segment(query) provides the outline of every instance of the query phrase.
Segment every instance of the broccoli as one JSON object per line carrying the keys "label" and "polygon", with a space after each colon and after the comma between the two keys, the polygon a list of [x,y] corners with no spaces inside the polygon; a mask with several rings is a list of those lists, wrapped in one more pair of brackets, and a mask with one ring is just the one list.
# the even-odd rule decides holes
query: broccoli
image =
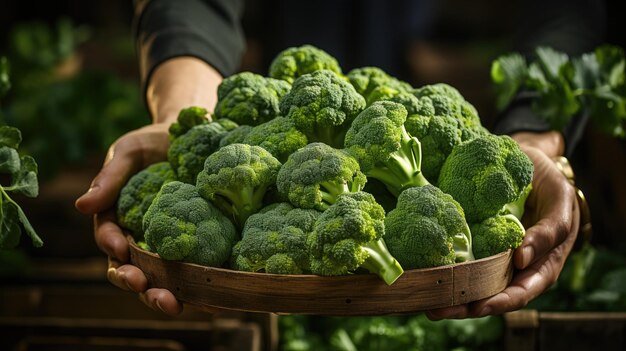
{"label": "broccoli", "polygon": [[303,133],[296,129],[292,120],[284,117],[276,117],[276,118],[253,128],[245,137],[243,141],[246,144],[259,146],[265,149],[277,158],[280,162],[285,162],[290,154],[303,147],[308,143],[307,137]]}
{"label": "broccoli", "polygon": [[341,76],[342,71],[336,59],[324,51],[316,47],[309,45],[304,45],[299,47],[292,47],[282,51],[274,58],[270,65],[269,72],[270,77],[283,80],[292,83],[299,77],[319,70],[329,70]]}
{"label": "broccoli", "polygon": [[291,91],[284,96],[280,103],[280,108],[282,115],[292,120],[298,130],[302,131],[308,138],[310,142],[323,142],[334,147],[342,147],[345,133],[350,124],[365,106],[365,99],[356,92],[350,84],[333,72],[328,70],[320,70],[312,73],[303,75],[294,81]]}
{"label": "broccoli", "polygon": [[200,124],[192,127],[184,134],[174,139],[168,149],[167,157],[179,180],[191,184],[195,184],[197,175],[202,169],[206,157],[214,152],[218,149],[222,137],[229,131],[223,127],[221,123],[213,122],[212,123]]}
{"label": "broccoli", "polygon": [[263,123],[272,119],[279,114],[279,101],[290,89],[290,84],[282,80],[264,77],[260,75],[250,72],[242,72],[224,79],[218,88],[218,101],[215,107],[214,114],[217,119],[227,118],[239,124],[253,126]]}
{"label": "broccoli", "polygon": [[208,112],[205,108],[194,106],[190,106],[192,107],[185,108],[180,111],[178,116],[177,121],[170,125],[169,130],[170,142],[182,135],[186,133],[188,130],[197,125],[208,123],[209,119],[207,117]]}
{"label": "broccoli", "polygon": [[478,259],[494,255],[520,246],[525,235],[525,229],[521,222],[513,214],[499,215],[490,217],[479,223],[470,225],[473,241],[473,249],[476,259]]}
{"label": "broccoli", "polygon": [[377,88],[382,87],[390,88],[394,90],[410,92],[413,88],[409,84],[391,76],[378,67],[367,66],[365,67],[355,68],[348,72],[347,77],[350,82],[359,94],[369,101],[371,99],[371,95]]}
{"label": "broccoli", "polygon": [[324,211],[336,201],[339,194],[360,191],[367,181],[365,175],[361,173],[358,162],[345,152],[322,143],[312,143],[300,149],[291,155],[278,172],[277,182],[277,188],[280,194],[295,206],[303,208],[313,208]]}
{"label": "broccoli", "polygon": [[244,138],[250,133],[254,127],[247,125],[242,125],[228,132],[220,138],[219,147],[223,147],[231,144],[240,143],[244,143]]}
{"label": "broccoli", "polygon": [[514,140],[508,136],[487,135],[462,143],[454,147],[441,169],[437,184],[439,188],[450,195],[462,205],[469,223],[478,223],[499,213],[506,204],[517,201],[523,195],[533,176],[533,163]]}
{"label": "broccoli", "polygon": [[419,139],[422,145],[423,154],[422,169],[425,177],[433,182],[437,181],[443,163],[454,147],[464,141],[470,140],[482,135],[489,134],[487,130],[480,125],[480,120],[469,123],[462,114],[463,106],[470,106],[468,102],[451,100],[449,97],[440,95],[422,96],[417,101],[418,107],[414,113],[409,115],[405,123],[405,128],[410,135]]}
{"label": "broccoli", "polygon": [[403,105],[389,101],[380,101],[367,108],[357,116],[345,137],[345,147],[359,162],[362,170],[367,176],[377,179],[384,183],[391,192],[396,196],[401,193],[404,189],[415,186],[421,186],[429,183],[421,172],[421,147],[418,139],[410,136],[406,131],[403,125],[406,119],[407,113]]}
{"label": "broccoli", "polygon": [[231,260],[233,269],[252,272],[263,271],[267,273],[286,274],[301,274],[310,271],[309,251],[307,245],[307,237],[313,230],[315,222],[321,213],[315,210],[295,208],[288,203],[280,203],[267,206],[255,214],[251,215],[246,222],[242,232],[242,239],[234,246]]}
{"label": "broccoli", "polygon": [[316,222],[314,231],[308,236],[308,244],[311,254],[311,269],[312,273],[325,276],[334,275],[344,275],[362,268],[381,277],[389,286],[403,274],[403,269],[396,259],[390,254],[383,239],[385,232],[384,220],[385,216],[385,211],[375,200],[372,195],[364,192],[354,192],[339,195],[336,202],[320,215]]}
{"label": "broccoli", "polygon": [[422,187],[413,187],[402,192],[398,198],[396,208],[389,212],[385,220],[386,235],[385,240],[391,253],[405,269],[426,268],[473,260],[472,247],[472,237],[461,206],[449,195],[432,185],[426,185]]}
{"label": "broccoli", "polygon": [[121,190],[117,204],[117,218],[120,225],[125,228],[131,231],[136,240],[140,240],[143,236],[142,221],[145,213],[163,184],[171,181],[176,180],[176,175],[168,162],[160,162],[151,165],[132,176]]}
{"label": "broccoli", "polygon": [[146,244],[164,259],[180,261],[218,267],[227,262],[231,254],[231,248],[239,238],[238,234],[233,225],[223,214],[210,203],[201,197],[193,185],[177,181],[173,181],[163,185],[144,215],[143,226]]}
{"label": "broccoli", "polygon": [[233,220],[238,228],[242,228],[247,218],[252,214],[258,211],[263,205],[263,199],[269,187],[274,186],[281,163],[266,150],[258,146],[252,146],[244,144],[231,144],[220,149],[206,158],[203,170],[198,174],[196,185],[201,196],[213,203]]}
{"label": "broccoli", "polygon": [[367,97],[367,106],[371,106],[374,102],[381,101],[391,101],[399,103],[403,105],[407,109],[407,113],[409,116],[418,113],[420,108],[420,104],[418,98],[410,92],[399,90],[389,87],[385,86],[381,86],[373,90],[371,94]]}

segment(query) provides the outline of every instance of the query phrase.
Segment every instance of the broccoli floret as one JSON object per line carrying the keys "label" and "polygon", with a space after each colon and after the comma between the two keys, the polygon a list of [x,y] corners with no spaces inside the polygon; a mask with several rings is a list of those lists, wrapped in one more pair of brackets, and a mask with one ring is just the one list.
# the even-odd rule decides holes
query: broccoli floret
{"label": "broccoli floret", "polygon": [[307,236],[312,232],[315,222],[321,213],[315,210],[295,208],[287,203],[273,204],[250,216],[246,222],[242,234],[242,239],[234,247],[231,262],[234,269],[254,272],[261,271],[278,274],[299,274],[310,272],[310,266],[309,251],[307,245]]}
{"label": "broccoli floret", "polygon": [[374,102],[381,101],[391,101],[399,103],[403,105],[407,109],[407,113],[410,117],[410,115],[418,113],[420,106],[419,100],[412,93],[405,91],[385,86],[374,89],[367,99],[367,106],[371,106]]}
{"label": "broccoli floret", "polygon": [[160,255],[163,259],[181,261],[209,266],[218,267],[227,262],[231,254],[232,247],[239,238],[233,224],[215,207],[200,196],[197,190],[193,185],[177,181],[173,181],[163,185],[145,214],[143,224],[146,242],[151,249]]}
{"label": "broccoli floret", "polygon": [[198,174],[196,185],[200,194],[206,199],[212,202],[225,214],[232,219],[238,228],[242,228],[247,218],[252,214],[258,211],[263,205],[263,199],[268,189],[275,184],[277,175],[281,165],[279,161],[263,148],[244,144],[231,144],[220,149],[206,158],[203,170]]}
{"label": "broccoli floret", "polygon": [[477,223],[500,212],[506,204],[516,201],[522,196],[526,188],[531,182],[533,174],[533,163],[514,140],[508,136],[486,135],[460,144],[454,147],[441,169],[437,184],[439,188],[450,195],[461,204],[465,212],[466,218],[470,223]]}
{"label": "broccoli floret", "polygon": [[214,122],[194,126],[184,134],[174,139],[169,147],[167,157],[179,180],[191,184],[195,184],[197,174],[202,170],[205,159],[219,148],[219,144],[222,137],[226,135],[227,131],[220,123]]}
{"label": "broccoli floret", "polygon": [[313,208],[324,211],[332,204],[336,202],[338,195],[347,192],[355,192],[361,190],[367,181],[365,176],[360,170],[358,162],[345,152],[322,143],[312,143],[300,149],[291,155],[279,171],[277,179],[277,188],[280,194],[295,206],[303,208]]}
{"label": "broccoli floret", "polygon": [[356,68],[347,73],[347,77],[358,93],[362,95],[368,102],[371,98],[371,94],[379,87],[385,87],[400,91],[411,91],[412,87],[408,83],[401,81],[396,78],[391,76],[378,67],[367,66],[365,67]]}
{"label": "broccoli floret", "polygon": [[279,53],[273,60],[270,65],[269,72],[270,77],[283,80],[292,83],[300,76],[320,70],[329,70],[341,76],[342,71],[336,59],[324,51],[316,47],[309,45],[304,45],[299,47],[291,47]]}
{"label": "broccoli floret", "polygon": [[145,213],[163,184],[171,181],[176,180],[176,176],[168,162],[160,162],[149,166],[131,177],[121,190],[117,203],[117,218],[120,225],[125,228],[131,231],[136,240],[142,240],[143,236],[142,221]]}
{"label": "broccoli floret", "polygon": [[229,145],[237,143],[243,143],[246,136],[251,132],[254,127],[247,125],[242,125],[226,133],[220,140],[219,147],[223,147]]}
{"label": "broccoli floret", "polygon": [[208,111],[201,107],[193,106],[191,107],[182,109],[177,117],[177,121],[170,125],[169,130],[170,142],[182,135],[186,133],[188,130],[197,125],[208,123],[209,121],[208,116],[207,118]]}
{"label": "broccoli floret", "polygon": [[272,119],[279,114],[279,100],[290,90],[290,84],[282,80],[264,77],[260,75],[250,72],[242,72],[224,79],[218,88],[218,101],[215,107],[214,114],[217,119],[227,118],[241,125],[257,125],[263,123]]}
{"label": "broccoli floret", "polygon": [[290,154],[303,147],[308,143],[307,137],[303,133],[296,129],[292,120],[284,117],[276,117],[276,118],[253,128],[246,136],[242,142],[246,144],[259,146],[265,149],[282,162],[286,161]]}
{"label": "broccoli floret", "polygon": [[525,229],[521,222],[511,213],[506,215],[497,215],[486,219],[480,223],[471,225],[471,231],[473,239],[473,249],[476,259],[487,257],[506,251],[510,249],[514,249],[520,246],[525,235]]}
{"label": "broccoli floret", "polygon": [[472,247],[472,237],[461,206],[449,195],[432,185],[426,185],[422,187],[413,187],[402,192],[398,198],[396,208],[389,212],[385,220],[386,235],[385,240],[391,253],[405,269],[426,268],[473,260]]}
{"label": "broccoli floret", "polygon": [[314,274],[327,276],[348,274],[362,268],[381,277],[389,286],[403,274],[403,269],[396,259],[389,253],[383,239],[385,232],[384,220],[386,211],[375,201],[373,195],[363,192],[339,194],[336,202],[320,215],[315,225],[315,230],[309,235],[308,243],[311,254],[311,269]]}
{"label": "broccoli floret", "polygon": [[362,170],[367,176],[377,179],[384,183],[391,192],[396,196],[401,193],[404,189],[415,186],[421,186],[429,183],[421,172],[421,149],[419,140],[409,135],[403,126],[407,115],[406,109],[400,104],[389,101],[380,101],[367,108],[359,114],[346,134],[345,147],[359,162]]}
{"label": "broccoli floret", "polygon": [[280,108],[282,115],[292,120],[298,130],[302,131],[308,138],[310,142],[323,142],[334,147],[342,147],[345,132],[355,117],[365,106],[365,99],[356,92],[350,84],[333,72],[328,70],[320,70],[312,73],[303,75],[294,81],[291,91],[284,96],[280,103]]}

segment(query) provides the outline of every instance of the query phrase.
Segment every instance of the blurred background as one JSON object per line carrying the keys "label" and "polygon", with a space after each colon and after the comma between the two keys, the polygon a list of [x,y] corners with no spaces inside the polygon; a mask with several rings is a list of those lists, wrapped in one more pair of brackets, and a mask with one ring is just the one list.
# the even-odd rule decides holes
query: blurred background
{"label": "blurred background", "polygon": [[[181,317],[169,318],[144,306],[135,295],[113,287],[106,279],[106,260],[93,241],[92,219],[78,213],[73,205],[99,170],[109,145],[120,135],[150,122],[141,95],[132,27],[133,2],[120,0],[95,1],[68,0],[60,2],[5,2],[0,13],[0,54],[10,61],[12,88],[0,106],[2,122],[20,128],[24,140],[20,150],[33,156],[39,164],[41,194],[35,199],[18,199],[45,244],[36,250],[26,241],[13,251],[0,253],[0,349],[39,350],[107,349],[220,350],[269,349],[278,342],[276,318],[258,314],[223,312],[212,316],[189,308]],[[386,2],[371,0],[320,0],[313,2],[281,0],[247,0],[243,23],[248,45],[240,69],[265,74],[273,57],[284,48],[307,43],[318,46],[337,58],[345,72],[360,66],[377,66],[415,86],[440,82],[455,86],[478,110],[485,126],[491,128],[497,117],[489,74],[492,61],[513,48],[520,0],[501,2],[481,0],[408,1]],[[565,278],[606,267],[626,266],[626,261],[615,255],[592,267],[595,257],[605,257],[606,248],[622,253],[626,237],[626,142],[588,129],[572,160],[578,184],[589,200],[594,230],[593,249],[583,250]],[[571,286],[565,283],[536,308],[566,311],[574,308],[612,311],[623,305],[605,304],[626,297],[626,286],[622,293],[603,305],[580,301],[577,293],[594,290],[586,285]],[[622,19],[625,8],[623,1],[609,0],[606,42],[626,48],[626,31]],[[607,330],[626,340],[626,317]],[[279,325],[290,330],[282,334],[297,337],[297,317]],[[587,284],[600,286],[600,272]]]}

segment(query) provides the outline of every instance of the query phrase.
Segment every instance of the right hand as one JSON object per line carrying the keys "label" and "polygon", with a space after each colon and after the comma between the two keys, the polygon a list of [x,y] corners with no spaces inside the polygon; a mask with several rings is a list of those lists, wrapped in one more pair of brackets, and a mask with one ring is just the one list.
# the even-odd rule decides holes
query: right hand
{"label": "right hand", "polygon": [[137,267],[129,264],[129,244],[121,228],[116,221],[115,204],[120,191],[130,177],[146,167],[154,163],[167,160],[167,151],[169,144],[168,123],[158,123],[149,125],[125,134],[112,144],[108,152],[102,168],[91,184],[89,190],[76,201],[75,206],[81,213],[94,216],[94,231],[96,244],[109,258],[109,265],[107,275],[110,282],[122,289],[136,292],[144,303],[153,309],[174,316],[182,312],[183,306],[174,296],[171,292],[165,289],[149,288],[145,274]]}

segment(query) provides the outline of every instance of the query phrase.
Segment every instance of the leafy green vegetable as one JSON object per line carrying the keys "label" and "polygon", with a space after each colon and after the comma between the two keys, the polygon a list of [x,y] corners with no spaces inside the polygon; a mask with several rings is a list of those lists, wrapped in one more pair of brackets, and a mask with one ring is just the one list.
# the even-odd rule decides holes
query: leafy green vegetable
{"label": "leafy green vegetable", "polygon": [[616,137],[625,138],[626,106],[625,62],[623,49],[616,46],[602,45],[592,52],[576,57],[572,57],[548,47],[538,47],[535,51],[535,59],[528,63],[519,53],[513,53],[499,57],[492,63],[491,76],[496,89],[497,109],[504,110],[521,90],[534,94],[532,107],[537,114],[546,120],[553,129],[559,130],[566,126],[574,115],[581,113],[588,113],[591,122],[603,132]]}

